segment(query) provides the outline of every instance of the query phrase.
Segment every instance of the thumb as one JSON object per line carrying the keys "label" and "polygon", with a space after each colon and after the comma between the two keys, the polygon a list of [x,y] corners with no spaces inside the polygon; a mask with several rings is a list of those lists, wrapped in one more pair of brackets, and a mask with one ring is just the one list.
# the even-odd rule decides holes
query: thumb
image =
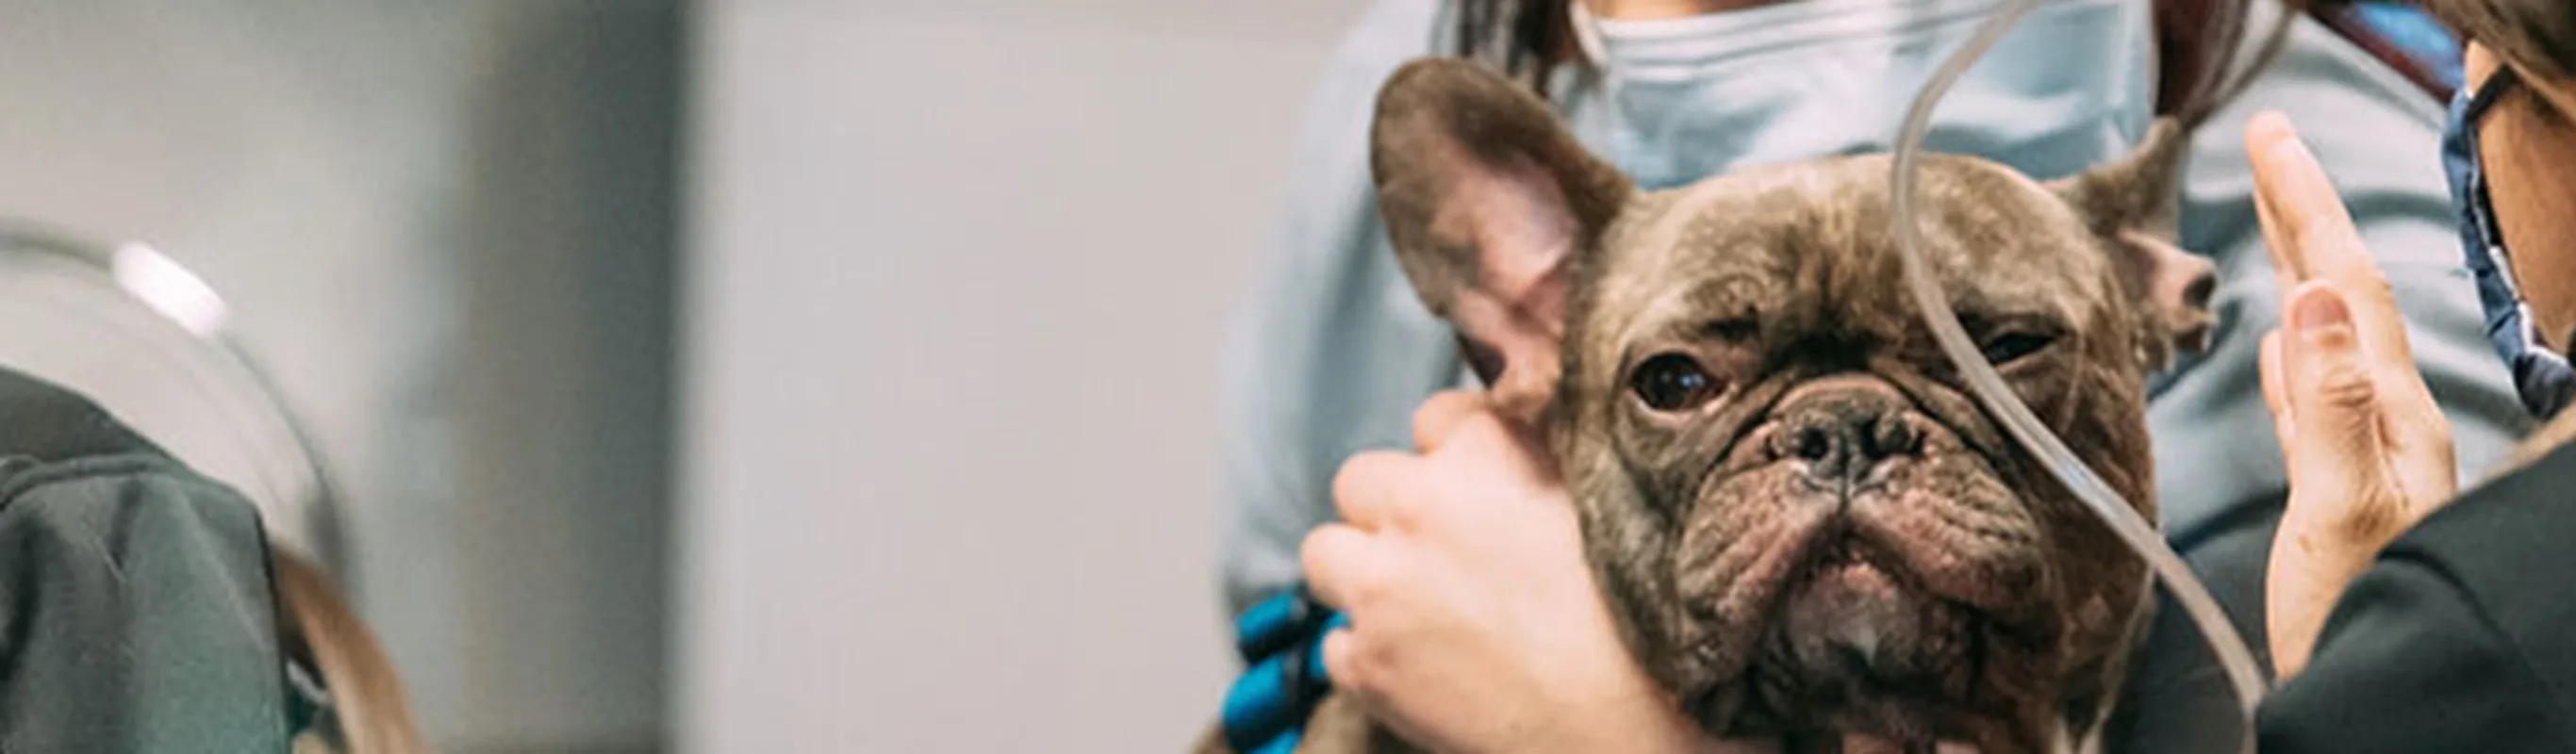
{"label": "thumb", "polygon": [[2348,307],[2340,292],[2321,280],[2294,289],[2290,306],[2291,330],[2282,342],[2283,359],[2289,362],[2283,390],[2290,404],[2291,446],[2284,451],[2290,482],[2300,492],[2292,500],[2349,507],[2353,510],[2291,512],[2334,522],[2369,516],[2385,487],[2386,451],[2382,429],[2383,399]]}
{"label": "thumb", "polygon": [[2285,678],[2302,670],[2334,599],[2366,565],[2404,504],[2396,493],[2385,440],[2383,396],[2344,298],[2328,282],[2312,281],[2293,289],[2286,309],[2287,329],[2279,336],[2280,390],[2289,405],[2284,453],[2291,489],[2270,555],[2265,590],[2267,629],[2276,671]]}

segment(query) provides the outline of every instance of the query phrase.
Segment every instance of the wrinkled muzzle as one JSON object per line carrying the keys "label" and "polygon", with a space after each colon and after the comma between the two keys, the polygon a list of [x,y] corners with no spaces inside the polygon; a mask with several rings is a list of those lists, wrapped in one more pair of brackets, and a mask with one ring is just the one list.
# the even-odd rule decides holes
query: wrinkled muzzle
{"label": "wrinkled muzzle", "polygon": [[1814,699],[1905,698],[1932,700],[1963,698],[1977,677],[1975,645],[1984,629],[2039,611],[2046,572],[2041,531],[2021,497],[1952,431],[1888,381],[1868,375],[1841,375],[1809,381],[1788,391],[1720,463],[1685,516],[1675,561],[1677,593],[1684,605],[1691,652],[1711,671],[1710,703],[1760,718],[1816,707]]}

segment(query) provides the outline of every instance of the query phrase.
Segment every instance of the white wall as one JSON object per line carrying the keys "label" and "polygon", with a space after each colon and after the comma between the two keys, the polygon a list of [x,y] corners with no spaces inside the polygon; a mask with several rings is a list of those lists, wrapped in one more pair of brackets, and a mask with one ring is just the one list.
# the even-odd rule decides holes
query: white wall
{"label": "white wall", "polygon": [[1300,107],[1357,0],[824,2],[720,0],[699,6],[685,323],[681,740],[687,751],[1147,752],[1179,750],[1209,723],[1232,668],[1217,607],[1216,374],[1227,318],[1261,266]]}
{"label": "white wall", "polygon": [[327,0],[171,0],[107,3],[0,0],[0,218],[32,219],[107,241],[146,240],[196,269],[233,302],[243,340],[269,364],[348,482],[361,609],[379,628],[434,738],[450,751],[632,749],[655,746],[664,727],[663,650],[671,250],[681,14],[675,2],[642,0],[496,0],[350,3]]}

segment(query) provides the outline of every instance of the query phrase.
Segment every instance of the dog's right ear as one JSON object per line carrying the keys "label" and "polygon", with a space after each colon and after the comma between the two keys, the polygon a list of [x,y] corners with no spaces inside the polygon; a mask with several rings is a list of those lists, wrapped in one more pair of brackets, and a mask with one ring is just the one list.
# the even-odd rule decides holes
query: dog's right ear
{"label": "dog's right ear", "polygon": [[1585,151],[1545,102],[1502,76],[1458,59],[1427,59],[1408,64],[1393,75],[1380,92],[1372,138],[1372,165],[1380,209],[1405,273],[1428,308],[1454,325],[1466,342],[1470,358],[1506,415],[1530,421],[1553,396],[1559,374],[1569,288],[1577,258],[1590,252],[1633,188],[1623,175]]}
{"label": "dog's right ear", "polygon": [[2177,245],[2182,171],[2189,158],[2191,130],[2176,118],[2162,118],[2153,123],[2144,140],[2124,158],[2048,184],[2115,253],[2113,261],[2125,289],[2147,306],[2149,336],[2142,344],[2141,357],[2150,369],[2164,368],[2176,352],[2195,353],[2203,350],[2214,320],[2208,304],[2215,287],[2214,265],[2207,259],[2183,250]]}

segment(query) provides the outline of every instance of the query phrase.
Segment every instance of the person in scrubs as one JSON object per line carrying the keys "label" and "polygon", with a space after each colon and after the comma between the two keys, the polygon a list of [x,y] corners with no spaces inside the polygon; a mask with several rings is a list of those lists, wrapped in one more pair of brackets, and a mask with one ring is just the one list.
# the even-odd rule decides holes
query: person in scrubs
{"label": "person in scrubs", "polygon": [[[1548,94],[1586,143],[1649,189],[1671,187],[1736,166],[1881,148],[1920,76],[1964,38],[1993,0],[1586,0],[1580,15],[1563,0],[1383,0],[1343,44],[1309,112],[1301,171],[1269,284],[1247,311],[1226,371],[1227,594],[1238,611],[1289,592],[1307,572],[1300,543],[1335,519],[1334,475],[1353,455],[1441,439],[1403,473],[1428,478],[1403,505],[1470,512],[1451,545],[1514,556],[1495,562],[1452,563],[1447,581],[1411,580],[1418,621],[1379,620],[1447,637],[1487,635],[1432,605],[1480,605],[1489,614],[1526,615],[1514,639],[1572,648],[1609,636],[1577,548],[1563,488],[1526,472],[1534,459],[1460,395],[1421,405],[1422,436],[1411,419],[1425,397],[1464,382],[1453,334],[1422,310],[1395,265],[1369,195],[1366,135],[1375,88],[1400,63],[1419,56],[1465,52],[1518,73]],[[2445,177],[2433,155],[2445,122],[2439,71],[2368,51],[2405,36],[2407,14],[2393,14],[2375,38],[2317,18],[2300,18],[2281,60],[2204,128],[2186,179],[2182,242],[2218,264],[2220,325],[2208,351],[2155,380],[2150,409],[2164,530],[2257,646],[2264,646],[2263,575],[2288,486],[2260,383],[2261,335],[2277,326],[2284,290],[2271,281],[2240,131],[2259,105],[2294,117],[2351,197],[2354,225],[2415,335],[2413,356],[2454,440],[2455,474],[2491,465],[2529,425],[2510,374],[2491,354],[2475,284],[2461,269]],[[1997,159],[2043,179],[2120,155],[2193,71],[2199,19],[2245,11],[2234,3],[2053,0],[2017,29],[1946,103],[1929,147]],[[2171,608],[2160,610],[2107,737],[2111,751],[2223,751],[2244,735],[2235,702],[2196,632]],[[1478,662],[1454,681],[1531,693],[1502,703],[1542,709],[1569,698],[1602,712],[1563,718],[1640,723],[1628,701],[1648,692],[1633,668],[1599,668],[1572,650]],[[1295,621],[1291,640],[1246,630],[1247,674],[1228,702],[1228,730],[1264,687],[1385,682],[1317,671],[1354,639],[1317,621]],[[1294,737],[1258,729],[1236,738],[1241,749]],[[1511,716],[1483,715],[1494,727],[1530,732]],[[1536,685],[1495,682],[1492,673],[1550,680]],[[1428,736],[1473,751],[1475,736]],[[1360,634],[1359,641],[1405,644],[1406,637]]]}

